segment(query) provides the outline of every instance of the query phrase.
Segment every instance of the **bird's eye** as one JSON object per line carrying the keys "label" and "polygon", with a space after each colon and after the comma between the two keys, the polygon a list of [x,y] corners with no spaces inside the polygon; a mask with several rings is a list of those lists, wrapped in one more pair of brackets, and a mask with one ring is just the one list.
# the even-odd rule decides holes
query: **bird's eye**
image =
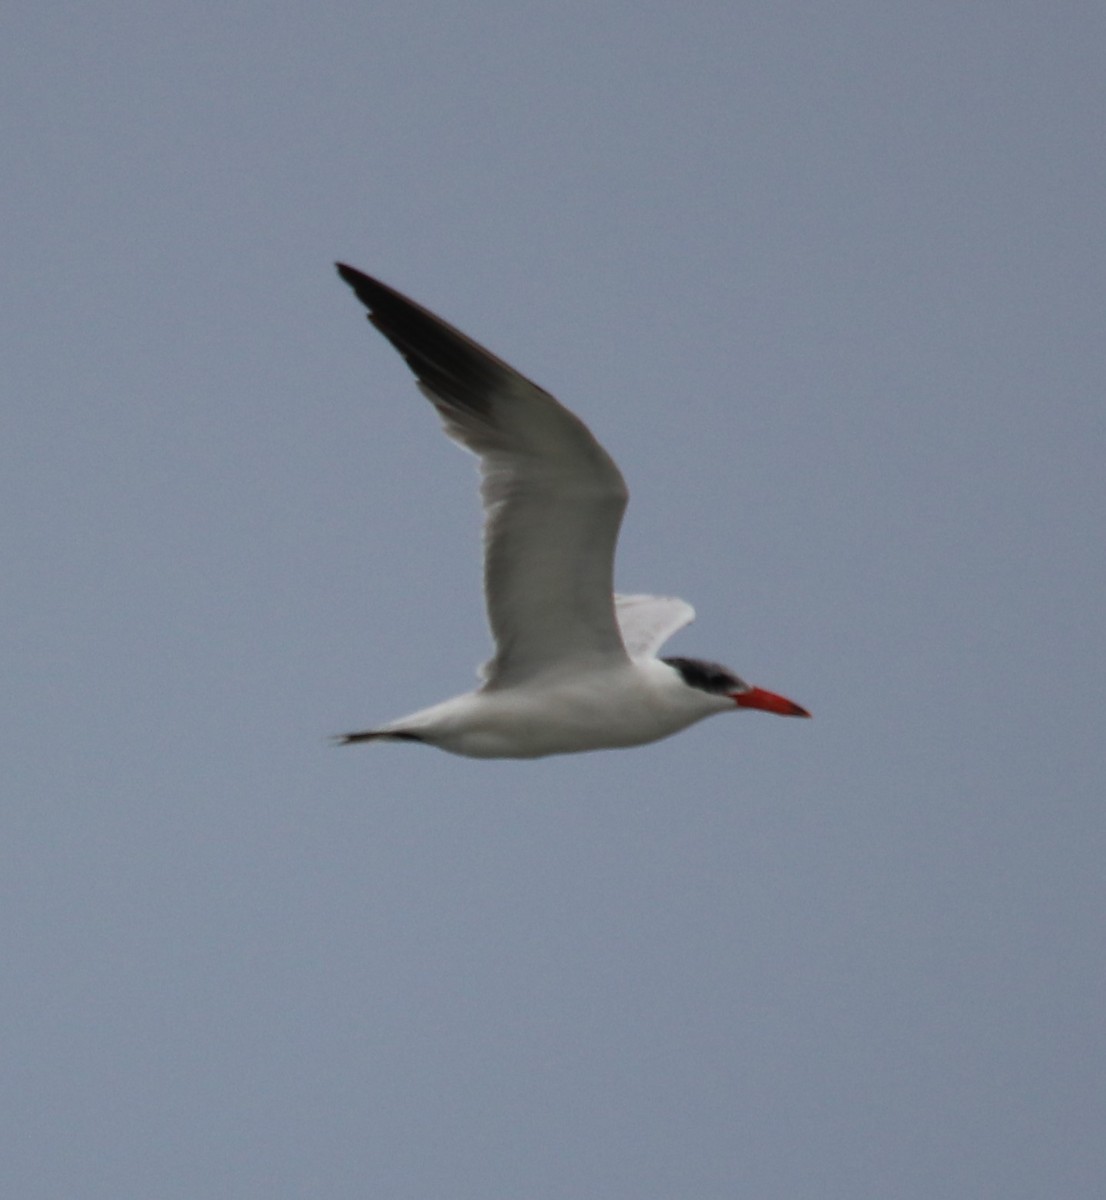
{"label": "bird's eye", "polygon": [[702,691],[719,694],[728,694],[735,691],[746,691],[750,688],[724,666],[700,660],[680,657],[671,657],[662,660],[679,671],[685,683]]}

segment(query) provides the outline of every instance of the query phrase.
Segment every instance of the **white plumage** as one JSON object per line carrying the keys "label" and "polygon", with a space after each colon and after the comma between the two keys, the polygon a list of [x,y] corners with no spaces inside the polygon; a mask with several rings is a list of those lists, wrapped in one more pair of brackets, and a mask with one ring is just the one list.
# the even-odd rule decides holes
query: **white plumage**
{"label": "white plumage", "polygon": [[716,712],[754,706],[787,715],[809,715],[796,704],[749,685],[721,667],[691,659],[661,660],[654,656],[665,640],[695,617],[691,606],[676,598],[613,595],[613,556],[629,492],[616,465],[582,422],[546,392],[460,332],[385,285],[341,263],[337,269],[367,308],[370,320],[404,356],[450,436],[479,457],[485,513],[485,597],[496,653],[483,669],[481,688],[364,732],[342,735],[345,743],[383,739],[421,741],[455,753],[477,757],[525,757],[638,744],[662,738]]}

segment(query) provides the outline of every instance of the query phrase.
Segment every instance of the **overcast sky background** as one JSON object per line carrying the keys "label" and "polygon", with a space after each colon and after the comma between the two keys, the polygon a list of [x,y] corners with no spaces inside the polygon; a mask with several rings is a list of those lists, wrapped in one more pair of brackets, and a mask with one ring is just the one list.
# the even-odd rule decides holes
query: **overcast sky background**
{"label": "overcast sky background", "polygon": [[[1106,850],[1103,247],[1106,10],[1098,3],[439,3],[10,3],[0,41],[3,146],[2,803],[0,810],[0,1192],[24,1200],[420,1198],[1060,1198],[1098,1195],[1106,1166],[1103,903]],[[813,709],[811,723],[735,714],[651,747],[521,763],[468,761],[414,746],[332,749],[325,740],[467,689],[489,649],[480,595],[476,477],[330,265],[338,257],[380,276],[472,334],[578,411],[623,467],[633,493],[617,570],[621,588],[684,595],[700,613],[670,651],[711,657]]]}

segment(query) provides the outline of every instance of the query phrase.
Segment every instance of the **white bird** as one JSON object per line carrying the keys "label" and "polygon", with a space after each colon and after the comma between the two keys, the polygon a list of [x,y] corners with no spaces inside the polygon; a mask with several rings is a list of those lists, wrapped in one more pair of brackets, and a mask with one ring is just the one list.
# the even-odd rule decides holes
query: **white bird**
{"label": "white bird", "polygon": [[484,510],[484,591],[495,650],[477,689],[369,730],[339,736],[343,744],[382,740],[422,742],[456,754],[482,758],[525,758],[647,743],[674,734],[709,715],[758,708],[782,715],[808,717],[808,711],[783,697],[746,683],[723,666],[685,657],[657,658],[658,648],[696,615],[690,605],[676,598],[613,594],[613,559],[628,493],[619,469],[583,423],[552,396],[453,327],[389,287],[342,263],[337,271],[368,310],[368,320],[401,352],[451,437],[480,458]]}

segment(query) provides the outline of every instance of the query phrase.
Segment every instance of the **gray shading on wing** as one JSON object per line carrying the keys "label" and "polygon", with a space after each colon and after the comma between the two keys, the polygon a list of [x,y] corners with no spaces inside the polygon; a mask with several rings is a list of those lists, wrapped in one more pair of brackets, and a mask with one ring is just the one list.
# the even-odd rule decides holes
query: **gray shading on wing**
{"label": "gray shading on wing", "polygon": [[615,601],[617,618],[623,642],[631,659],[651,657],[676,632],[695,619],[695,610],[690,604],[678,598],[647,595],[615,595]]}
{"label": "gray shading on wing", "polygon": [[619,470],[583,423],[549,394],[456,329],[387,286],[342,263],[337,270],[369,311],[369,320],[400,351],[440,415],[448,434],[480,458],[485,522],[485,597],[496,650],[483,672],[487,689],[516,684],[544,673],[627,660],[615,615],[613,596],[613,557],[628,493]]}

